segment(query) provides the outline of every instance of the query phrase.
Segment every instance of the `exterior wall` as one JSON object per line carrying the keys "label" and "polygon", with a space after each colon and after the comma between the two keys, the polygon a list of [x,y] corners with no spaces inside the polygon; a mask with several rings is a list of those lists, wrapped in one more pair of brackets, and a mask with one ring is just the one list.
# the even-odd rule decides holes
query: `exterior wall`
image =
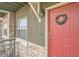
{"label": "exterior wall", "polygon": [[[29,5],[25,5],[25,6],[20,9],[20,10],[16,12],[16,22],[19,18],[23,17],[27,17],[28,21],[27,19],[28,24],[27,22],[27,29],[28,27],[27,32],[28,36],[26,40],[25,41],[19,38],[17,38],[16,42],[17,40],[16,45],[16,53],[17,51],[16,55],[18,56],[19,53],[19,56],[23,56],[21,57],[25,56],[29,57],[29,56],[33,57],[40,56],[42,57],[43,56],[44,58],[45,54],[45,30],[44,32],[45,28],[45,22],[44,24],[45,20],[45,17],[43,17],[45,16],[41,17],[42,21],[40,24],[37,19],[37,18],[32,10]],[[7,18],[8,16],[8,23],[9,21],[8,27],[9,25],[8,32],[9,35],[7,36],[10,38],[14,38],[16,35],[15,30],[16,32],[15,27],[16,27],[15,24],[16,26],[15,19],[15,13],[9,12]],[[45,11],[45,8],[51,5],[53,5],[53,3],[49,4],[51,3],[42,3],[42,7]],[[34,3],[34,5],[33,3],[34,7],[36,10],[37,12],[37,6],[35,5],[38,5]],[[1,27],[1,23],[0,25]]]}
{"label": "exterior wall", "polygon": [[[3,18],[2,25],[4,25],[4,22],[6,18],[8,28],[7,29],[7,36],[5,37],[4,36],[3,34],[3,38],[9,38],[14,38],[14,31],[15,33],[14,28],[14,23],[15,25],[14,20],[15,20],[14,17],[15,14],[11,12],[7,13]],[[4,20],[4,18],[5,18],[5,19]]]}
{"label": "exterior wall", "polygon": [[[28,37],[27,37],[27,46],[24,45],[24,43],[26,43],[26,42],[22,42],[22,38],[19,43],[21,45],[19,47],[20,48],[20,51],[22,51],[22,52],[19,52],[20,56],[36,56],[37,55],[37,56],[42,56],[42,55],[40,55],[40,54],[43,54],[43,57],[45,53],[44,52],[45,50],[44,50],[44,45],[45,43],[44,43],[44,36],[43,35],[44,35],[44,20],[40,23],[38,21],[35,15],[29,5],[26,5],[17,12],[16,12],[16,20],[18,20],[19,18],[21,18],[21,17],[27,17],[28,20],[27,21],[28,23],[27,23],[27,31],[28,33],[27,34],[28,34]],[[40,53],[39,55],[38,52]],[[34,51],[33,49],[35,49]],[[38,49],[40,49],[39,51]],[[43,26],[43,27],[40,27]],[[43,28],[43,31],[42,28]],[[29,50],[27,51],[27,50]],[[43,25],[42,25],[43,24]],[[17,39],[18,40],[18,39]],[[39,46],[40,46],[40,47]],[[43,51],[43,52],[42,51]]]}
{"label": "exterior wall", "polygon": [[8,18],[9,22],[9,38],[14,38],[14,33],[15,35],[14,31],[15,33],[15,29],[14,26],[15,28],[14,24],[15,26],[14,20],[15,22],[15,18],[13,17],[15,17],[15,13],[9,12],[8,14],[9,20]]}
{"label": "exterior wall", "polygon": [[0,38],[2,38],[2,22],[3,18],[0,18]]}
{"label": "exterior wall", "polygon": [[[2,24],[2,38],[9,38],[9,33],[8,35],[9,31],[9,29],[8,31],[9,27],[8,24],[9,26],[8,19],[8,14],[7,14],[3,17]],[[7,31],[7,35],[4,35],[4,31],[3,27],[5,22],[7,23],[7,28],[8,26]]]}
{"label": "exterior wall", "polygon": [[0,38],[2,38],[2,27],[1,29],[2,24],[0,22]]}
{"label": "exterior wall", "polygon": [[[27,17],[28,21],[27,19],[27,36],[28,36],[26,40],[24,41],[21,39],[17,37],[17,41],[19,41],[19,56],[29,56],[27,57],[31,56],[30,57],[34,56],[32,57],[39,56],[43,56],[44,58],[45,54],[45,30],[44,32],[45,28],[45,17],[43,17],[45,16],[41,17],[42,21],[40,24],[37,19],[37,18],[32,10],[29,5],[25,5],[25,6],[20,9],[20,10],[16,12],[16,22],[19,18],[23,17]],[[43,4],[44,11],[45,9],[45,8],[49,6],[49,4],[47,5],[43,3],[42,6]],[[36,5],[34,3],[34,9]],[[52,2],[52,4],[53,4],[53,3]],[[27,42],[27,43],[26,44],[26,42]]]}

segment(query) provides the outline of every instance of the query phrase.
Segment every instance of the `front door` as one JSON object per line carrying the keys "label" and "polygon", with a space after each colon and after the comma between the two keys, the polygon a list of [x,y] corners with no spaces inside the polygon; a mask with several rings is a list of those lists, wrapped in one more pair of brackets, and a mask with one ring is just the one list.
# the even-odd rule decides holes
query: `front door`
{"label": "front door", "polygon": [[79,9],[78,11],[79,7],[78,8],[79,4],[79,3],[72,3],[65,5],[54,9],[48,10],[48,29],[49,27],[48,32],[49,33],[48,36],[49,34],[48,39],[48,56],[79,56],[79,23],[78,25],[79,21]]}

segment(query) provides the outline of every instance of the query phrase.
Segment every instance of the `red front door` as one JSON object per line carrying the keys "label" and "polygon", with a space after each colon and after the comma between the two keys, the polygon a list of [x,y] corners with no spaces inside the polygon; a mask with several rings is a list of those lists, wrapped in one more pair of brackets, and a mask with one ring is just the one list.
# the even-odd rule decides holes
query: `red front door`
{"label": "red front door", "polygon": [[[65,5],[61,7],[49,10],[48,13],[48,24],[49,28],[48,31],[49,29],[48,43],[48,56],[79,56],[79,3],[71,3],[66,5]],[[67,20],[65,21],[63,23],[63,20]],[[57,21],[58,19],[58,23]]]}

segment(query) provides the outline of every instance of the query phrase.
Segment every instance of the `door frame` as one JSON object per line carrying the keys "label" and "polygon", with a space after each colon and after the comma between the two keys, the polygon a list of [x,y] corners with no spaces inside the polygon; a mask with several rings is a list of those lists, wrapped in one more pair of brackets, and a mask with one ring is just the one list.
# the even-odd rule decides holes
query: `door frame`
{"label": "door frame", "polygon": [[49,10],[57,8],[71,3],[73,2],[60,2],[62,3],[58,3],[49,7],[45,9],[45,56],[48,57],[48,34],[49,36],[48,31],[48,12]]}

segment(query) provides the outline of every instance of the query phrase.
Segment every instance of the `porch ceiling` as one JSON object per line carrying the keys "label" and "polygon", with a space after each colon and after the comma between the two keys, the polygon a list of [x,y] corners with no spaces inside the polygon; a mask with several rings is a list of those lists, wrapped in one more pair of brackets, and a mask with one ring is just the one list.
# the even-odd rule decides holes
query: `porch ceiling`
{"label": "porch ceiling", "polygon": [[[28,3],[26,2],[0,2],[0,10],[8,11],[12,12],[16,12],[17,11],[26,4]],[[0,11],[0,17],[4,16],[6,13]]]}
{"label": "porch ceiling", "polygon": [[0,12],[0,17],[2,17],[7,13],[2,12]]}
{"label": "porch ceiling", "polygon": [[0,10],[4,10],[14,12],[18,11],[18,10],[26,4],[28,3],[25,2],[0,2]]}

